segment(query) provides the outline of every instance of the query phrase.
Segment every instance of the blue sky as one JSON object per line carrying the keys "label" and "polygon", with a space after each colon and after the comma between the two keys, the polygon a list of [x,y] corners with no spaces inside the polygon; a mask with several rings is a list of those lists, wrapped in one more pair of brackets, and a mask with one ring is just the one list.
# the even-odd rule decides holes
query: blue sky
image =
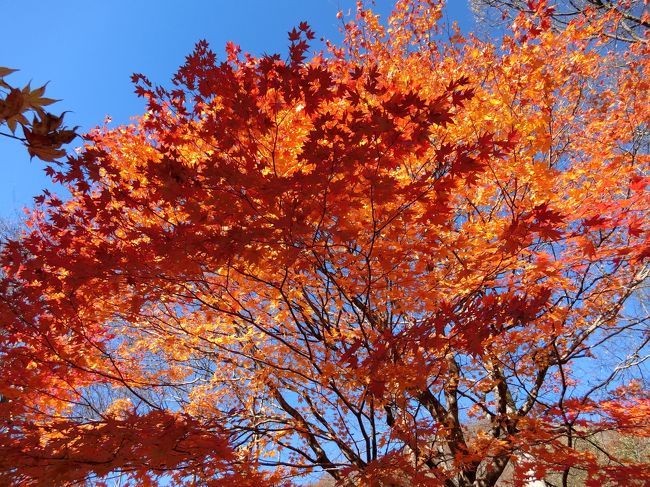
{"label": "blue sky", "polygon": [[[225,43],[230,40],[253,54],[286,52],[287,32],[301,21],[306,20],[320,36],[336,41],[341,39],[336,11],[348,12],[355,6],[355,0],[186,0],[113,0],[109,1],[67,0],[61,2],[0,0],[0,11],[3,17],[3,41],[0,45],[0,65],[21,70],[7,78],[10,84],[21,86],[31,80],[34,87],[49,82],[46,96],[62,100],[51,108],[54,113],[69,111],[65,118],[68,126],[79,126],[82,133],[101,123],[110,114],[114,124],[128,123],[131,116],[141,114],[143,102],[135,96],[130,79],[132,73],[140,71],[156,83],[167,83],[198,40],[206,38],[217,53],[222,54]],[[32,205],[32,197],[51,185],[43,172],[44,164],[36,159],[30,161],[26,151],[19,142],[0,136],[0,219],[20,214],[23,207]],[[471,29],[473,21],[465,0],[449,0],[448,15],[451,20],[457,20],[465,31]],[[376,0],[376,10],[385,14],[391,9],[392,0]]]}

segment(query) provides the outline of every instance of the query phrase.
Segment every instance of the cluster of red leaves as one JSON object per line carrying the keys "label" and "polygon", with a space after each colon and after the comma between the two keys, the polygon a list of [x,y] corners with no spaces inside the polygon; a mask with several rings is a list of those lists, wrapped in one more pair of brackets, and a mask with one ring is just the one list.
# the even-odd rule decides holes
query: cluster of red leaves
{"label": "cluster of red leaves", "polygon": [[83,423],[62,419],[55,419],[41,425],[29,424],[9,424],[2,434],[2,446],[0,450],[0,482],[4,485],[64,485],[76,479],[97,478],[121,474],[138,479],[138,485],[156,485],[155,480],[163,475],[179,481],[196,473],[209,477],[220,471],[219,482],[231,482],[235,485],[249,486],[258,485],[264,478],[250,473],[245,465],[238,467],[238,472],[227,474],[233,459],[227,437],[187,416],[164,411],[153,411],[142,416],[131,412],[117,416],[108,415],[101,420]]}
{"label": "cluster of red leaves", "polygon": [[[3,78],[17,70],[0,67],[0,125],[6,125],[14,135],[18,125],[22,126],[23,136],[22,140],[26,146],[31,157],[36,157],[47,162],[53,162],[66,154],[62,146],[71,142],[77,135],[74,129],[67,129],[63,124],[64,113],[58,116],[45,111],[44,107],[55,102],[56,100],[44,97],[45,91],[45,85],[32,90],[30,84],[21,89],[12,87]],[[33,118],[31,123],[26,116],[33,113]]]}

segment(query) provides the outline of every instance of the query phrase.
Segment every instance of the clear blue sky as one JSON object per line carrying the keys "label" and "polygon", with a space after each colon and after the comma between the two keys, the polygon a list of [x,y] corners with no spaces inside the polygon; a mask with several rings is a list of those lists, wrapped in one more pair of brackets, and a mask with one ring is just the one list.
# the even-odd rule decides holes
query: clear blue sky
{"label": "clear blue sky", "polygon": [[[115,0],[108,1],[78,0],[51,1],[0,0],[0,11],[3,18],[0,65],[21,70],[6,79],[15,86],[31,81],[34,87],[48,82],[47,96],[63,100],[51,107],[53,112],[70,111],[66,116],[67,126],[79,126],[82,133],[101,123],[106,115],[111,115],[114,124],[128,123],[130,117],[142,113],[144,103],[134,95],[129,75],[139,71],[157,83],[167,83],[198,40],[206,38],[217,53],[222,54],[225,43],[231,40],[253,54],[286,52],[287,32],[301,21],[306,20],[320,36],[336,41],[340,40],[336,11],[348,12],[355,4],[354,0]],[[19,142],[0,136],[0,219],[20,213],[23,207],[32,205],[32,197],[51,185],[43,172],[44,164],[36,159],[30,161],[26,151]],[[457,20],[464,30],[471,30],[473,21],[465,0],[449,0],[448,15],[450,20]],[[392,6],[392,0],[376,0],[376,11],[386,14]]]}

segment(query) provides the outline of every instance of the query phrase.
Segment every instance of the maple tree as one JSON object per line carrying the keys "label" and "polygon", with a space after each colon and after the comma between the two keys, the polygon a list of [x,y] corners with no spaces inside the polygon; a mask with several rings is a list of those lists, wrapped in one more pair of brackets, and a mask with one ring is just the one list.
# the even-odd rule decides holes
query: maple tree
{"label": "maple tree", "polygon": [[289,56],[252,57],[230,43],[223,62],[201,41],[175,76],[173,89],[153,85],[144,75],[134,75],[138,94],[147,100],[147,111],[134,125],[99,128],[87,135],[83,152],[46,171],[72,195],[64,201],[47,192],[37,198],[25,235],[8,241],[2,255],[0,361],[0,484],[63,485],[124,475],[145,486],[161,479],[174,485],[286,485],[322,471],[342,485],[494,486],[508,467],[518,484],[556,474],[565,486],[572,471],[580,471],[587,485],[642,485],[650,479],[647,461],[604,450],[597,454],[582,447],[607,431],[626,437],[648,437],[650,400],[643,376],[648,340],[647,315],[635,296],[648,274],[649,242],[648,43],[634,41],[621,52],[609,53],[598,39],[610,19],[575,18],[561,33],[550,28],[548,4],[535,1],[500,46],[443,32],[441,2],[399,0],[386,24],[362,4],[345,27],[345,43],[310,56],[313,33],[305,22],[289,33]]}

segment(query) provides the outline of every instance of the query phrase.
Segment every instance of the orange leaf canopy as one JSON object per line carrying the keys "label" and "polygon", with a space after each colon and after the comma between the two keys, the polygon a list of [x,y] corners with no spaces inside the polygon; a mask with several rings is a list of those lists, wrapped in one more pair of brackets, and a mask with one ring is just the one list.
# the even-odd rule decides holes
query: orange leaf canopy
{"label": "orange leaf canopy", "polygon": [[[648,45],[632,44],[624,57],[598,50],[598,23],[574,21],[561,34],[548,29],[543,1],[500,47],[456,34],[444,41],[439,3],[401,0],[386,24],[362,6],[346,26],[344,47],[328,46],[328,54],[308,54],[314,34],[305,23],[290,33],[289,56],[249,57],[230,44],[224,63],[201,41],[175,76],[173,90],[153,86],[145,76],[134,75],[138,94],[147,99],[147,111],[134,125],[94,130],[80,155],[48,171],[72,193],[65,202],[45,192],[32,213],[29,232],[6,245],[3,253],[0,412],[1,480],[29,485],[126,475],[145,483],[160,477],[180,485],[198,480],[276,485],[323,470],[339,481],[368,485],[407,481],[422,485],[493,485],[512,462],[520,479],[579,468],[594,482],[643,478],[645,465],[620,457],[616,468],[577,448],[575,438],[590,438],[607,427],[628,435],[649,434],[641,416],[628,411],[648,407],[645,389],[621,363],[612,363],[605,351],[616,336],[634,354],[644,349],[634,294],[647,276],[648,240]],[[613,373],[580,384],[591,363]]]}

